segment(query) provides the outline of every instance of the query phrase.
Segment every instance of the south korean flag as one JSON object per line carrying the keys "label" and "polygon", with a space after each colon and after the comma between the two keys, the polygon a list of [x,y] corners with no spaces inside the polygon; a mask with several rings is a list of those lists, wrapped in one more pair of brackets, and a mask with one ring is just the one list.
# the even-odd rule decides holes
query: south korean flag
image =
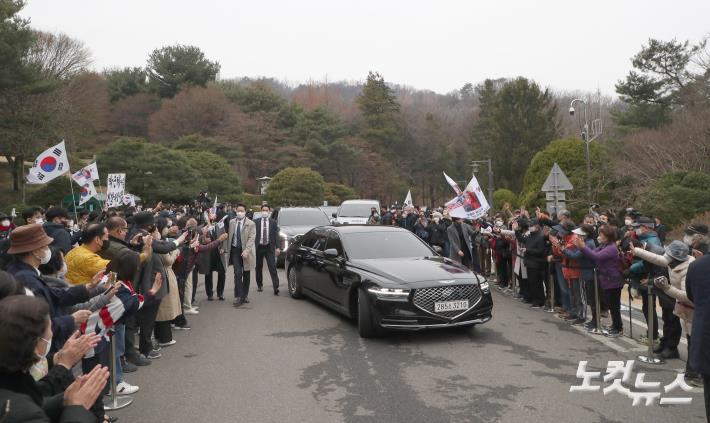
{"label": "south korean flag", "polygon": [[82,205],[98,194],[93,183],[94,182],[89,180],[84,183],[81,188],[80,195],[79,205]]}
{"label": "south korean flag", "polygon": [[40,154],[34,162],[33,166],[31,167],[27,176],[27,182],[30,184],[44,184],[69,171],[70,169],[64,141],[58,144],[49,148]]}

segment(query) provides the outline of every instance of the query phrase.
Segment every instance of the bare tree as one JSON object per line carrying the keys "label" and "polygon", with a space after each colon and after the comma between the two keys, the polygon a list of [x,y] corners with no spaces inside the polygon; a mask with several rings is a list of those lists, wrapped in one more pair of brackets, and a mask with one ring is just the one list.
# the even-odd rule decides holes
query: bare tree
{"label": "bare tree", "polygon": [[48,79],[63,80],[67,80],[85,71],[91,63],[91,53],[84,43],[61,33],[56,34],[44,32],[35,32],[35,44],[31,50],[27,60],[31,64],[35,65],[38,69],[42,76]]}

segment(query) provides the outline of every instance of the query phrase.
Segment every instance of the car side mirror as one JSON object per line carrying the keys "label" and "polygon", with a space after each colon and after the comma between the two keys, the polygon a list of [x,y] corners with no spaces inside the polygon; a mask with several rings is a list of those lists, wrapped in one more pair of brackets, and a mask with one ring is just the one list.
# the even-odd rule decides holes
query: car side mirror
{"label": "car side mirror", "polygon": [[337,218],[337,213],[332,213],[332,217],[335,218]]}
{"label": "car side mirror", "polygon": [[332,248],[328,249],[327,248],[324,252],[324,255],[329,258],[336,258],[338,257],[338,253],[336,249]]}
{"label": "car side mirror", "polygon": [[301,234],[297,235],[296,235],[293,240],[295,242],[300,241],[303,237],[303,235]]}

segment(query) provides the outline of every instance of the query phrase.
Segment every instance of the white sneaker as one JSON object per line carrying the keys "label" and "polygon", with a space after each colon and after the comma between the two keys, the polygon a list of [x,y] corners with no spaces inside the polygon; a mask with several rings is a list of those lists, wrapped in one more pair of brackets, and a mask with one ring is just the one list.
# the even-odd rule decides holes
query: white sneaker
{"label": "white sneaker", "polygon": [[184,310],[184,314],[189,315],[195,315],[199,314],[199,311],[194,309],[195,308],[189,308]]}
{"label": "white sneaker", "polygon": [[176,340],[174,339],[171,340],[171,341],[163,343],[159,343],[159,346],[164,347],[171,346],[176,344]]}
{"label": "white sneaker", "polygon": [[138,391],[140,387],[131,385],[124,381],[122,381],[116,385],[116,391],[117,395],[129,395],[134,393]]}

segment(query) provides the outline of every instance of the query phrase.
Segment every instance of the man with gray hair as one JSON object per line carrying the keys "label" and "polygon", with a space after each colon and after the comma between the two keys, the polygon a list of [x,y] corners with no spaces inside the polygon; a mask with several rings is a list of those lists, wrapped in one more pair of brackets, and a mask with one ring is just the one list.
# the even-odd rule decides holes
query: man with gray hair
{"label": "man with gray hair", "polygon": [[569,221],[571,221],[571,213],[569,210],[563,209],[564,210],[560,210],[557,214],[558,221],[560,225],[562,225]]}
{"label": "man with gray hair", "polygon": [[709,249],[710,241],[708,235],[708,226],[701,223],[693,223],[686,228],[684,237],[683,238],[683,242],[691,248],[691,254],[696,258],[709,254]]}

